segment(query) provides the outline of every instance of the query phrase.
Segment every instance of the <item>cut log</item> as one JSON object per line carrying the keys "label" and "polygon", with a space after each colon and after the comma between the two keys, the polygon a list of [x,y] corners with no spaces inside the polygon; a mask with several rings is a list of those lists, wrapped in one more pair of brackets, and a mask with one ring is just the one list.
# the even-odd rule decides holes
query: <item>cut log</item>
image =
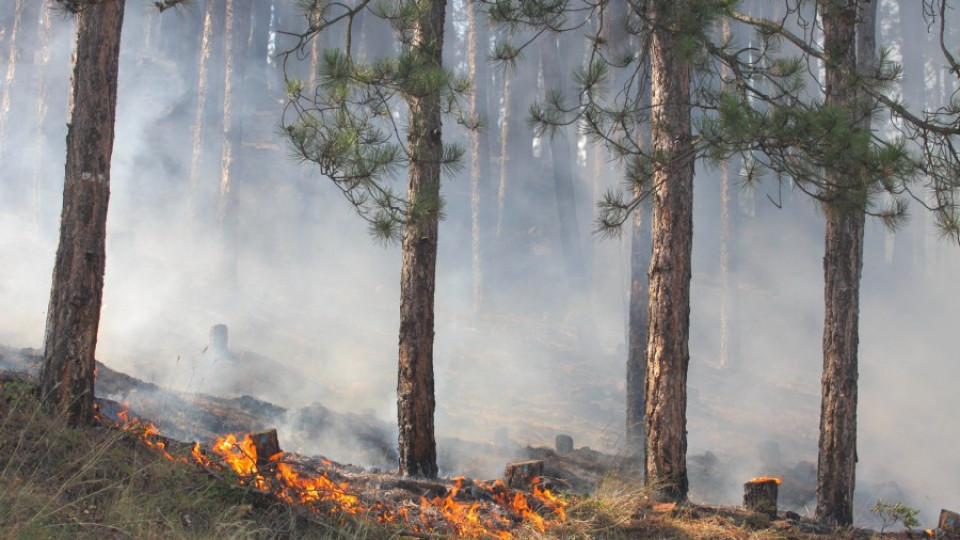
{"label": "cut log", "polygon": [[942,508],[937,527],[952,537],[960,536],[960,514]]}
{"label": "cut log", "polygon": [[506,485],[513,489],[529,491],[540,480],[534,481],[543,475],[544,464],[542,460],[532,460],[534,461],[517,462],[508,464],[505,470],[504,477]]}
{"label": "cut log", "polygon": [[771,477],[755,478],[744,484],[744,508],[760,514],[765,514],[771,517],[776,517],[777,511],[778,487],[780,483],[780,479]]}
{"label": "cut log", "polygon": [[557,454],[561,455],[565,455],[570,453],[574,451],[573,441],[572,437],[568,435],[564,434],[557,434],[556,437],[555,446]]}
{"label": "cut log", "polygon": [[270,462],[270,457],[282,452],[279,445],[276,429],[269,429],[271,430],[257,433],[251,433],[250,436],[253,441],[256,452],[257,460],[257,465],[263,465]]}

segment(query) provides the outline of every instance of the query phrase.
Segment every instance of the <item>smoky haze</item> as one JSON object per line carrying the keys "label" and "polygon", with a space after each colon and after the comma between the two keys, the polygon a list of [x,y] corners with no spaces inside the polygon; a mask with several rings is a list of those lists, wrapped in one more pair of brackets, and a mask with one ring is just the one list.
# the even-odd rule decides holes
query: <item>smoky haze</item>
{"label": "smoky haze", "polygon": [[[277,130],[284,100],[282,79],[269,53],[286,45],[275,30],[299,29],[302,22],[285,1],[257,3],[241,83],[234,86],[243,121],[233,188],[237,197],[236,264],[223,256],[219,204],[222,169],[224,60],[222,33],[212,38],[197,184],[190,179],[198,94],[199,53],[205,1],[159,17],[146,2],[128,2],[122,46],[104,297],[97,356],[110,367],[172,389],[259,397],[288,408],[318,403],[337,411],[371,414],[390,425],[395,418],[400,247],[379,247],[337,189],[313,168],[294,162]],[[512,96],[525,98],[507,124],[522,144],[512,149],[498,234],[499,140],[503,118],[500,97],[490,99],[488,174],[481,179],[483,308],[474,313],[469,166],[444,184],[446,220],[441,223],[437,277],[435,357],[438,437],[490,443],[505,433],[516,444],[552,445],[556,433],[570,433],[578,445],[616,453],[623,450],[625,346],[630,240],[602,240],[592,234],[594,201],[603,190],[621,185],[616,165],[583,141],[568,157],[576,182],[579,230],[588,275],[578,283],[564,258],[548,143],[533,139],[523,118],[530,97],[544,94],[534,53],[515,73],[489,70],[490,93],[497,97],[509,76]],[[691,464],[692,499],[713,503],[738,503],[746,479],[816,463],[823,313],[823,220],[809,200],[797,192],[766,185],[738,190],[735,201],[738,302],[736,369],[720,366],[720,172],[699,164],[695,181],[695,223],[688,454],[700,464],[709,451],[720,465],[707,472]],[[914,205],[911,221],[894,235],[868,222],[860,315],[860,383],[856,520],[873,524],[869,510],[879,497],[922,509],[923,524],[933,524],[939,509],[960,507],[960,440],[955,327],[960,317],[960,303],[954,301],[960,249],[938,238],[922,209]],[[12,9],[0,6],[0,84],[7,100],[0,137],[0,342],[15,347],[41,347],[59,224],[73,24],[61,15],[46,19],[33,1],[21,16],[11,65]],[[447,64],[465,71],[466,31],[462,1],[448,7]],[[948,96],[956,82],[931,62],[922,73],[906,72],[902,90],[907,103],[924,100],[907,93],[935,86]],[[210,328],[218,323],[229,327],[229,348],[243,364],[210,365]],[[882,2],[880,43],[905,44],[896,2]],[[316,441],[299,450],[359,463],[360,448]],[[382,51],[384,28],[369,19],[353,39]],[[450,121],[443,129],[446,139],[466,144],[466,134]],[[935,43],[924,35],[909,46],[928,46],[922,57],[936,58]],[[498,463],[482,471],[491,477],[503,471]],[[340,39],[336,31],[323,38],[330,47]]]}

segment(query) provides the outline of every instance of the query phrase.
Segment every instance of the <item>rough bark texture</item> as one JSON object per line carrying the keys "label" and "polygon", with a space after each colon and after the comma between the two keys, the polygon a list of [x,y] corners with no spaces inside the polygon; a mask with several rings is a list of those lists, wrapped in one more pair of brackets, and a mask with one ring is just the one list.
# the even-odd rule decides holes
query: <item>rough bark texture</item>
{"label": "rough bark texture", "polygon": [[53,410],[64,413],[73,424],[90,423],[93,417],[95,351],[100,314],[105,263],[105,235],[116,105],[118,64],[124,0],[105,0],[85,5],[78,16],[77,36],[70,119],[68,126],[64,192],[59,245],[56,257],[46,330],[44,362],[41,371],[41,389],[44,401]]}
{"label": "rough bark texture", "polygon": [[693,161],[689,95],[690,91],[690,62],[679,55],[679,36],[671,31],[671,15],[687,10],[689,1],[670,2],[658,0],[649,4],[648,15],[653,28],[650,48],[652,81],[651,88],[652,111],[651,138],[653,152],[660,157],[653,180],[652,255],[649,276],[650,301],[647,358],[645,420],[647,442],[646,481],[661,499],[678,501],[686,498],[688,490],[686,462],[686,387],[689,358],[689,327],[692,239]]}
{"label": "rough bark texture", "polygon": [[[412,202],[414,209],[404,230],[402,244],[401,295],[398,390],[399,468],[402,475],[434,477],[438,473],[434,429],[434,412],[435,406],[433,364],[435,272],[436,267],[442,146],[440,98],[436,92],[427,92],[422,95],[408,96],[410,122],[407,142],[411,158],[408,176],[408,200]],[[424,15],[416,21],[412,46],[420,61],[430,70],[441,67],[446,0],[434,0]]]}
{"label": "rough bark texture", "polygon": [[645,451],[644,414],[645,408],[644,383],[647,368],[646,351],[648,339],[648,322],[650,293],[648,275],[651,257],[650,213],[647,205],[641,205],[635,212],[632,229],[631,244],[631,280],[629,306],[627,366],[626,371],[626,430],[628,451],[631,455],[643,458]]}
{"label": "rough bark texture", "polygon": [[[825,281],[825,317],[823,339],[822,399],[820,424],[816,518],[821,522],[836,525],[851,525],[853,521],[853,496],[855,480],[856,449],[857,369],[859,292],[863,256],[864,214],[862,209],[827,204],[824,265]],[[853,72],[857,67],[856,44],[857,0],[833,0],[821,2],[825,50],[833,62],[826,67],[826,103],[849,111],[849,121],[854,123],[857,102],[855,88],[841,71]],[[845,189],[856,190],[857,171],[837,167],[827,173],[827,182],[835,192],[826,195],[844,194]]]}

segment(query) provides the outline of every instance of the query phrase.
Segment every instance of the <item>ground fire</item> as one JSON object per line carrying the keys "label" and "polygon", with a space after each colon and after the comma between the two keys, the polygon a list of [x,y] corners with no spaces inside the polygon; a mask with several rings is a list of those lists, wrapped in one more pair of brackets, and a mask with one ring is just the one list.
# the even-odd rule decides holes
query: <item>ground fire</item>
{"label": "ground fire", "polygon": [[258,447],[250,434],[230,434],[219,438],[207,450],[197,442],[185,456],[175,455],[168,450],[168,444],[153,423],[130,417],[128,411],[120,411],[117,426],[138,436],[144,443],[160,452],[167,459],[199,466],[210,472],[232,471],[240,484],[315,512],[358,516],[384,523],[394,523],[417,533],[434,533],[476,538],[512,539],[514,530],[525,525],[543,533],[549,525],[565,520],[565,501],[542,486],[539,478],[534,479],[530,494],[508,488],[503,481],[481,482],[459,477],[448,486],[438,482],[426,485],[436,491],[442,488],[446,492],[415,498],[405,491],[405,496],[374,488],[384,488],[383,475],[350,473],[327,459],[313,460],[278,451],[269,456],[258,456]]}

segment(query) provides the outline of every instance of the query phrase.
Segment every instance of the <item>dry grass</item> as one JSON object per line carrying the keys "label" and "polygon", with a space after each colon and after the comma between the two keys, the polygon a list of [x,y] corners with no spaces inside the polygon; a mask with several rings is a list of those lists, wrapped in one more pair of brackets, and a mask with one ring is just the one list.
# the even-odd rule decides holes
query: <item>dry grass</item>
{"label": "dry grass", "polygon": [[[198,467],[166,460],[132,434],[114,428],[72,429],[60,419],[49,417],[39,405],[35,388],[26,383],[0,383],[0,539],[209,539],[373,539],[434,537],[376,524],[373,519],[318,516],[242,488],[232,478],[213,476]],[[859,540],[882,537],[869,531],[843,531],[832,534],[806,533],[787,521],[771,521],[734,508],[657,505],[639,480],[613,475],[602,480],[593,496],[568,499],[567,519],[542,533],[526,526],[513,532],[519,540],[612,539],[702,540],[711,539],[748,540]],[[908,538],[902,533],[881,535],[885,538]]]}
{"label": "dry grass", "polygon": [[35,387],[22,383],[0,383],[0,539],[168,539],[379,538],[385,535],[383,530],[374,530],[360,522],[324,522],[300,513],[293,508],[242,489],[228,479],[212,477],[197,468],[165,459],[131,434],[112,428],[73,429],[61,419],[48,416],[39,405]]}

